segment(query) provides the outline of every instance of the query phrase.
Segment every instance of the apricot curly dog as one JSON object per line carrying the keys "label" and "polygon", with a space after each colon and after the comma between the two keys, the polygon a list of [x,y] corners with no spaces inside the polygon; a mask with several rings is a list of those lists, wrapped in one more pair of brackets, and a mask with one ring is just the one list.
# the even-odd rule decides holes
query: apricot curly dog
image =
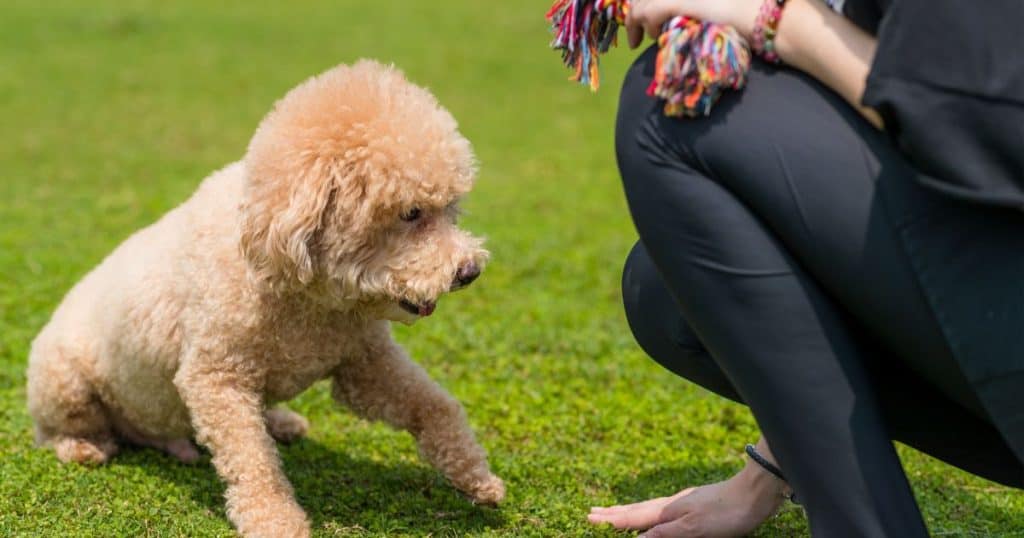
{"label": "apricot curly dog", "polygon": [[476,441],[460,404],[435,383],[391,338],[389,320],[410,323],[433,312],[438,296],[473,282],[487,258],[481,241],[456,227],[457,203],[473,184],[476,166],[470,143],[458,132],[456,122],[429,92],[408,82],[399,70],[363,60],[352,67],[339,66],[305,82],[288,93],[262,121],[243,160],[210,175],[188,201],[129,238],[70,291],[32,345],[28,373],[28,402],[39,442],[51,445],[62,462],[103,463],[116,453],[119,441],[159,448],[188,463],[200,456],[191,439],[206,447],[226,487],[227,514],[243,536],[285,537],[309,535],[310,525],[282,471],[274,440],[286,442],[306,434],[305,418],[272,405],[293,398],[320,378],[333,379],[333,397],[367,419],[381,420],[413,433],[423,456],[476,503],[496,503],[504,498],[504,483],[490,472],[485,453]]}

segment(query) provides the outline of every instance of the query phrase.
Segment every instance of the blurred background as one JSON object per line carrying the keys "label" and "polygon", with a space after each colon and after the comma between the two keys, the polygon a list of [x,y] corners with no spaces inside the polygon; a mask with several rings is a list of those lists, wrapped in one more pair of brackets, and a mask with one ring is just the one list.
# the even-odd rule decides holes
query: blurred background
{"label": "blurred background", "polygon": [[[66,291],[123,239],[184,200],[208,173],[240,158],[259,120],[290,87],[334,65],[368,57],[397,64],[415,82],[430,88],[459,121],[482,163],[477,187],[466,203],[465,227],[488,238],[494,259],[477,285],[442,301],[437,315],[410,328],[397,327],[398,338],[430,373],[464,403],[497,472],[508,481],[509,499],[499,511],[471,506],[418,458],[410,436],[359,420],[332,404],[325,386],[317,385],[292,405],[314,423],[311,438],[281,450],[287,471],[320,536],[614,536],[620,533],[584,522],[589,506],[634,501],[725,478],[742,465],[742,446],[758,435],[748,411],[685,383],[646,359],[633,342],[621,311],[619,284],[622,263],[635,238],[617,178],[612,140],[618,85],[633,54],[623,45],[602,62],[603,89],[596,94],[570,82],[557,54],[548,49],[547,0],[519,2],[440,1],[156,2],[103,0],[94,2],[1,0],[0,19],[0,536],[230,536],[220,485],[206,459],[198,466],[184,466],[150,450],[128,450],[106,467],[94,470],[59,465],[51,452],[34,449],[24,401],[24,371],[28,345]],[[983,482],[901,447],[901,453],[934,535],[1024,536],[1024,495]],[[800,508],[790,506],[758,532],[761,537],[807,534]]]}

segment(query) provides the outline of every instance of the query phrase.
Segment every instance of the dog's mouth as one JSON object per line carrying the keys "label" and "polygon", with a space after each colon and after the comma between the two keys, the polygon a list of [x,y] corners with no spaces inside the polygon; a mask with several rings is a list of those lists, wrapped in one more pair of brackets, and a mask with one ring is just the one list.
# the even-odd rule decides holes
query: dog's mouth
{"label": "dog's mouth", "polygon": [[431,315],[436,308],[436,302],[430,301],[419,304],[417,304],[404,299],[399,302],[401,308],[414,315],[426,317]]}

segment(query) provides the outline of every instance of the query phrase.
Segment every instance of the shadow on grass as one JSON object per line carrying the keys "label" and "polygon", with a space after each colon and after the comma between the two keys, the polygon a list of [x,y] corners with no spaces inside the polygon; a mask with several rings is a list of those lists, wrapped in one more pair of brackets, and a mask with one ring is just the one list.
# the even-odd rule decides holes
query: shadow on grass
{"label": "shadow on grass", "polygon": [[[439,472],[423,464],[415,464],[384,458],[378,463],[308,439],[304,439],[287,446],[279,445],[286,474],[293,485],[298,502],[307,511],[315,528],[330,531],[416,532],[424,535],[461,536],[471,532],[504,527],[506,520],[500,510],[474,505],[450,485]],[[224,487],[214,470],[207,454],[197,465],[184,465],[152,450],[128,448],[115,458],[111,464],[135,467],[150,475],[172,483],[185,490],[198,505],[221,517],[225,517],[223,493]]]}

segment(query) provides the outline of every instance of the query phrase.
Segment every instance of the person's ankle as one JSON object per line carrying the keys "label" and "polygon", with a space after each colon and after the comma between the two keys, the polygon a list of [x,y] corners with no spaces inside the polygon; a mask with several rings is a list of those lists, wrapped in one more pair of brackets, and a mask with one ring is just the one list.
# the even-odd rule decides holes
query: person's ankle
{"label": "person's ankle", "polygon": [[749,491],[751,508],[770,513],[774,513],[782,504],[789,489],[788,485],[783,482],[756,463],[748,460],[742,470],[734,477],[744,491]]}

